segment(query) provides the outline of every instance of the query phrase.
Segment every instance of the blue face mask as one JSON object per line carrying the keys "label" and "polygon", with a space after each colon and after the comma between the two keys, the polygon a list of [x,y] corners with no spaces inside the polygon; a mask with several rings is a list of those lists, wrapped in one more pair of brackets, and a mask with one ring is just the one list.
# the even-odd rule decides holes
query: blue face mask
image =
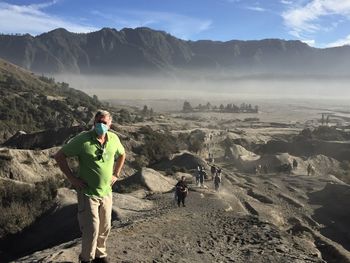
{"label": "blue face mask", "polygon": [[100,136],[106,134],[108,130],[108,126],[102,123],[96,123],[95,126],[95,130],[97,134],[98,135]]}

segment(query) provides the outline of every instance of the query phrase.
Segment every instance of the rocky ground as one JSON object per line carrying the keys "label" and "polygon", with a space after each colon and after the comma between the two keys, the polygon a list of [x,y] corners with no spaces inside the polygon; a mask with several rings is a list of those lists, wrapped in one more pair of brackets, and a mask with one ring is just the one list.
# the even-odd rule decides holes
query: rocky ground
{"label": "rocky ground", "polygon": [[[267,153],[254,151],[255,145],[263,145],[272,140],[284,141],[298,134],[308,124],[302,119],[288,119],[287,123],[254,123],[235,121],[231,115],[219,120],[218,115],[208,116],[191,116],[163,117],[155,121],[129,126],[118,127],[118,133],[130,151],[141,143],[140,139],[130,135],[137,134],[141,126],[150,125],[155,130],[161,131],[168,130],[174,135],[199,129],[205,134],[203,151],[197,154],[180,152],[171,159],[153,166],[154,170],[148,168],[136,173],[128,164],[124,171],[126,179],[118,182],[115,190],[113,211],[114,221],[108,244],[110,262],[295,262],[350,262],[350,216],[346,208],[350,205],[350,186],[332,175],[341,171],[340,161],[320,153],[312,155],[273,151]],[[77,262],[80,246],[79,233],[76,218],[75,192],[67,189],[60,189],[57,207],[38,221],[18,239],[14,241],[10,252],[13,262]],[[13,179],[25,181],[39,174],[59,172],[50,156],[55,149],[44,151],[29,152],[4,148],[1,152],[6,160],[3,171],[5,177],[11,170]],[[213,184],[209,177],[202,188],[193,184],[194,178],[190,170],[200,164],[207,162],[209,153],[215,157],[215,164],[223,168],[223,184],[218,192],[213,191]],[[185,207],[177,207],[172,187],[181,175],[185,175],[191,187]],[[298,166],[291,174],[280,172],[276,168],[294,159],[298,160]],[[254,168],[259,164],[269,164],[268,173],[254,173]],[[309,163],[316,167],[313,176],[307,176],[306,168]],[[182,168],[182,173],[166,174],[172,167]],[[269,117],[269,111],[262,117],[279,122],[281,117],[275,118]],[[227,138],[231,144],[227,145],[223,143]],[[123,189],[132,189],[127,193],[122,193]],[[137,154],[131,152],[130,157],[135,158]],[[325,153],[328,146],[321,149]],[[33,250],[41,250],[31,255]],[[285,111],[281,115],[287,116]]]}
{"label": "rocky ground", "polygon": [[[315,209],[310,192],[321,191],[327,184],[336,185],[332,178],[310,178],[275,174],[260,176],[255,176],[232,172],[225,170],[223,185],[218,193],[213,190],[211,181],[206,182],[207,188],[199,188],[193,185],[187,199],[186,207],[177,207],[172,193],[156,194],[146,197],[155,205],[154,208],[130,219],[115,221],[108,243],[109,256],[112,262],[350,262],[350,253],[340,245],[322,235],[320,232],[325,226],[313,219],[312,213]],[[43,251],[15,261],[18,262],[76,262],[79,253],[80,239]],[[350,243],[348,238],[342,245],[346,248]],[[332,190],[337,192],[337,186]]]}

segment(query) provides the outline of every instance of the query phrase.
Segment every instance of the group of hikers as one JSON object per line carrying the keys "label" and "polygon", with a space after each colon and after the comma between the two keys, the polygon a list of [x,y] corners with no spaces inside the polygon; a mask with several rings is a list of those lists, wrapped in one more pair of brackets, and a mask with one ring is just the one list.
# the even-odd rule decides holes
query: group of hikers
{"label": "group of hikers", "polygon": [[[181,205],[185,207],[185,200],[187,196],[188,192],[188,187],[186,183],[186,177],[182,176],[180,180],[178,182],[175,187],[175,198],[177,202],[178,207],[182,206]],[[211,168],[211,172],[212,180],[214,184],[215,191],[219,191],[220,186],[222,181],[221,172],[222,174],[222,169],[219,167],[212,165]],[[196,185],[199,187],[204,187],[204,181],[207,177],[207,174],[204,167],[198,164],[195,176],[196,178]]]}
{"label": "group of hikers", "polygon": [[[278,171],[284,173],[291,174],[294,169],[295,171],[298,167],[298,163],[296,159],[293,159],[292,162],[285,163],[283,164],[278,167],[277,168]],[[259,175],[260,174],[267,174],[269,171],[267,163],[263,164],[259,164],[255,166],[255,174]],[[309,163],[307,167],[307,174],[308,176],[316,174],[315,173],[315,167],[311,164]]]}

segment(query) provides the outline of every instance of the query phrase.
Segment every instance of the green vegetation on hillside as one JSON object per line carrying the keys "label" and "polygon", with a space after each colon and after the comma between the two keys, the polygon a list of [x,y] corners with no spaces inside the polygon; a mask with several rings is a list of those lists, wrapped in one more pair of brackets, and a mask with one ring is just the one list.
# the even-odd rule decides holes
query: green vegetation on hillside
{"label": "green vegetation on hillside", "polygon": [[0,94],[1,98],[0,105],[0,119],[1,125],[11,131],[19,130],[32,131],[62,127],[68,127],[78,123],[82,124],[88,122],[92,117],[92,112],[99,108],[101,104],[96,98],[92,98],[80,91],[70,88],[68,84],[64,83],[56,83],[49,78],[41,77],[37,79],[34,76],[32,81],[25,81],[18,76],[9,72],[5,73],[0,72]]}
{"label": "green vegetation on hillside", "polygon": [[57,193],[58,181],[53,179],[48,179],[41,182],[38,182],[33,185],[29,184],[15,182],[11,180],[0,180],[0,240],[9,234],[14,234],[21,231],[26,227],[30,225],[40,216],[54,206]]}
{"label": "green vegetation on hillside", "polygon": [[139,155],[135,161],[134,166],[137,168],[141,168],[142,166],[146,166],[154,164],[161,160],[165,158],[169,158],[171,154],[175,153],[179,150],[178,148],[177,139],[168,132],[167,131],[160,133],[162,132],[153,131],[150,126],[145,126],[140,129],[139,134],[144,137],[144,145],[132,150]]}

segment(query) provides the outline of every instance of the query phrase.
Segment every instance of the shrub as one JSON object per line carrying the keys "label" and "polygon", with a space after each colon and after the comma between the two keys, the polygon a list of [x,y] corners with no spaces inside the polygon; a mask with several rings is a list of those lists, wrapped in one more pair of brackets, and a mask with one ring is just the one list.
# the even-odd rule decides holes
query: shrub
{"label": "shrub", "polygon": [[57,189],[59,186],[58,180],[54,179],[48,179],[41,182],[38,182],[33,185],[27,184],[19,184],[12,181],[2,180],[0,182],[0,238],[4,238],[7,234],[14,234],[20,231],[34,222],[36,218],[48,211],[55,204],[55,200],[57,193]]}
{"label": "shrub", "polygon": [[204,147],[205,134],[203,131],[199,130],[195,130],[190,133],[188,141],[189,142],[188,147],[190,151],[197,153],[201,151]]}
{"label": "shrub", "polygon": [[140,154],[140,155],[144,155],[148,160],[150,165],[154,164],[163,159],[168,157],[172,154],[178,151],[177,142],[176,138],[166,131],[162,133],[155,131],[153,131],[150,127],[142,127],[139,132],[144,135],[145,144],[134,150]]}

